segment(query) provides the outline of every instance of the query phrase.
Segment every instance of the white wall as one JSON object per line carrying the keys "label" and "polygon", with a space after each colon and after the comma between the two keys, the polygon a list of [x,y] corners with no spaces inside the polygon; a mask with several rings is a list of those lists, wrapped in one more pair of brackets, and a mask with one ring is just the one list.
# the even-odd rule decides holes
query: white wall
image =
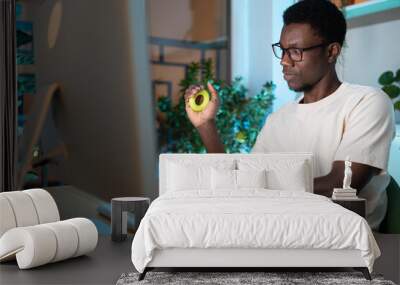
{"label": "white wall", "polygon": [[232,0],[231,5],[231,73],[232,79],[239,77],[243,77],[243,82],[247,87],[249,84],[249,51],[250,47],[248,43],[249,41],[249,22],[248,18],[250,17],[249,10],[249,2],[245,0]]}
{"label": "white wall", "polygon": [[[276,110],[286,103],[295,99],[298,93],[294,92],[289,89],[286,81],[284,80],[282,72],[282,67],[280,63],[280,60],[275,57],[270,46],[270,55],[272,58],[272,80],[276,85],[275,95],[276,97],[274,104],[274,110]],[[272,28],[272,43],[279,42],[280,38],[281,31],[283,26],[283,13],[287,7],[292,5],[297,1],[293,0],[281,0],[279,1],[273,1]]]}
{"label": "white wall", "polygon": [[272,1],[258,0],[252,0],[249,5],[248,30],[248,40],[249,48],[248,46],[249,72],[248,77],[249,79],[248,86],[250,94],[255,94],[259,92],[262,85],[266,83],[266,78],[271,78],[273,71],[271,68],[273,62],[273,58],[271,56],[271,49],[270,44],[273,40],[271,30],[272,6]]}
{"label": "white wall", "polygon": [[397,19],[388,20],[386,14],[380,14],[379,18],[373,17],[367,24],[363,24],[365,20],[351,21],[348,22],[349,27],[346,38],[347,46],[343,51],[343,57],[337,67],[341,79],[354,83],[374,86],[379,87],[378,79],[381,73],[387,70],[391,70],[396,71],[400,66],[400,9],[393,14],[397,15]]}
{"label": "white wall", "polygon": [[296,93],[289,90],[285,81],[283,80],[282,71],[279,61],[273,54],[271,44],[279,41],[281,31],[283,24],[282,16],[285,9],[294,3],[294,0],[267,1],[263,0],[232,0],[231,14],[232,70],[232,78],[239,76],[244,78],[244,83],[249,89],[249,95],[252,96],[258,93],[261,89],[264,83],[272,80],[277,86],[275,94],[274,110],[278,109],[285,103],[295,98]]}
{"label": "white wall", "polygon": [[158,192],[156,172],[157,168],[157,156],[154,107],[151,94],[150,83],[145,5],[145,0],[110,1],[106,0],[61,1],[63,9],[60,31],[54,48],[49,48],[47,38],[49,17],[53,4],[57,2],[49,0],[37,3],[34,25],[35,53],[38,83],[39,87],[52,82],[58,82],[64,87],[55,111],[60,134],[66,145],[69,156],[60,166],[60,173],[63,177],[63,182],[70,184],[104,199],[119,196],[134,196],[143,195],[154,198]]}

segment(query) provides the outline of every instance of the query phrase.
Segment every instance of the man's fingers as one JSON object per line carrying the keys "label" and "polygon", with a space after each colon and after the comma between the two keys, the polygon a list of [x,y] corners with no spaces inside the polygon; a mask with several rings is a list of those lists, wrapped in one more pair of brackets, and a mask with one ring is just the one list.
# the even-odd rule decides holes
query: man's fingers
{"label": "man's fingers", "polygon": [[208,89],[210,90],[212,97],[211,95],[212,99],[212,100],[216,100],[218,99],[218,95],[212,84],[209,81],[208,83]]}
{"label": "man's fingers", "polygon": [[187,90],[185,93],[185,100],[187,100],[192,96],[201,90],[203,88],[199,85],[191,85]]}
{"label": "man's fingers", "polygon": [[194,112],[191,108],[188,103],[186,104],[185,105],[185,109],[188,116],[191,115],[192,115],[193,111]]}

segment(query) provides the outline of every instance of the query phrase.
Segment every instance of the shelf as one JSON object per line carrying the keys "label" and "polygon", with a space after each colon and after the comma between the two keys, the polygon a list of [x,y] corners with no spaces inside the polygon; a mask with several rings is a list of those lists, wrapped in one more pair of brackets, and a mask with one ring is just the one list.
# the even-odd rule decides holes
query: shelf
{"label": "shelf", "polygon": [[370,1],[352,5],[348,6],[344,8],[344,13],[346,17],[346,19],[351,19],[363,16],[377,13],[393,9],[398,8],[400,7],[400,0],[373,0],[375,1]]}

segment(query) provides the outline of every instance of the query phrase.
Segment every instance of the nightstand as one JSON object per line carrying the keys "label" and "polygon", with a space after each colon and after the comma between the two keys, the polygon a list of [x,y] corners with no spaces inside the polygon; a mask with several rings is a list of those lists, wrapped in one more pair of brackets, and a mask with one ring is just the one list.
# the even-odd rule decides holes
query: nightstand
{"label": "nightstand", "polygon": [[111,201],[111,219],[112,231],[111,235],[112,241],[124,241],[127,237],[127,212],[129,211],[135,213],[135,218],[136,226],[138,226],[146,211],[150,204],[150,199],[145,197],[120,197],[118,198],[113,198]]}
{"label": "nightstand", "polygon": [[364,218],[366,217],[366,199],[362,198],[356,198],[354,199],[331,199],[333,202],[338,204],[345,208],[354,212],[358,214]]}

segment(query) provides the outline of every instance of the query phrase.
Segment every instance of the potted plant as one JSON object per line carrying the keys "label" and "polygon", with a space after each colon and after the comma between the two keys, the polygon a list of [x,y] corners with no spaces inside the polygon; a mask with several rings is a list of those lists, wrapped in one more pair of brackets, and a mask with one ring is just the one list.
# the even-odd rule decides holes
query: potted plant
{"label": "potted plant", "polygon": [[275,84],[271,81],[264,84],[259,93],[251,97],[247,95],[247,90],[243,84],[241,78],[237,78],[230,84],[221,80],[213,81],[212,62],[209,60],[203,63],[193,63],[188,66],[188,71],[185,78],[180,82],[181,92],[181,96],[178,104],[173,106],[169,97],[160,97],[157,102],[158,109],[162,114],[162,119],[160,116],[158,134],[159,132],[160,153],[170,152],[175,153],[204,153],[206,150],[197,131],[190,122],[186,114],[183,94],[188,87],[193,84],[201,84],[205,87],[207,82],[211,80],[219,95],[220,101],[220,107],[217,114],[217,127],[228,153],[249,152],[255,141],[258,134],[264,123],[266,118],[271,111],[274,98],[274,94]]}
{"label": "potted plant", "polygon": [[395,74],[393,71],[386,71],[382,73],[378,80],[379,84],[383,85],[382,86],[382,90],[392,99],[394,105],[396,120],[396,124],[400,123],[400,70],[399,68]]}

